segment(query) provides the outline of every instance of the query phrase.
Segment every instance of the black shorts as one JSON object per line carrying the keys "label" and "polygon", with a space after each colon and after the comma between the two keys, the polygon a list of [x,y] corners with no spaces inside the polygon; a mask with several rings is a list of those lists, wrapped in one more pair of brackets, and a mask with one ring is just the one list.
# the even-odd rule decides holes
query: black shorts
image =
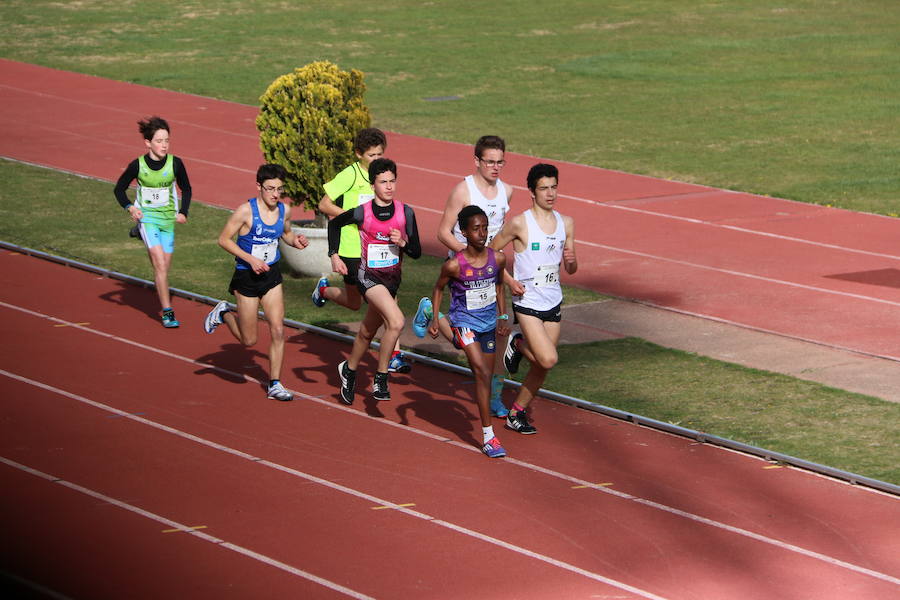
{"label": "black shorts", "polygon": [[358,285],[358,272],[361,259],[359,258],[351,258],[339,256],[345,264],[347,268],[347,274],[343,276],[343,280],[346,286],[354,285]]}
{"label": "black shorts", "polygon": [[229,286],[229,292],[233,294],[236,292],[246,297],[262,297],[270,290],[283,282],[283,278],[280,270],[279,263],[271,264],[269,270],[260,274],[255,274],[252,269],[235,269],[232,279]]}
{"label": "black shorts", "polygon": [[367,271],[360,266],[358,273],[357,287],[361,295],[365,298],[365,295],[368,290],[378,285],[382,285],[388,289],[392,297],[396,297],[399,289],[400,281],[396,279],[382,279],[376,276],[371,271]]}
{"label": "black shorts", "polygon": [[513,304],[512,307],[514,315],[514,323],[518,323],[517,315],[522,314],[536,317],[545,322],[561,322],[561,304],[558,305],[548,310],[542,311],[524,307]]}

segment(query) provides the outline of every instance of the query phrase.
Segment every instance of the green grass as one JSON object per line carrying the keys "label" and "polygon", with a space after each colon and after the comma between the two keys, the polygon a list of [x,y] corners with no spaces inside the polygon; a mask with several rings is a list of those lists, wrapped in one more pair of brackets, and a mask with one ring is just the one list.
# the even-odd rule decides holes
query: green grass
{"label": "green grass", "polygon": [[[669,350],[635,338],[560,347],[561,360],[551,373],[545,388],[616,408],[771,449],[893,483],[900,483],[900,462],[896,442],[896,423],[900,421],[900,405],[776,374],[749,369],[679,351]],[[126,235],[131,222],[114,201],[111,184],[0,160],[0,239],[149,279],[153,278],[143,246]],[[173,286],[218,298],[227,297],[225,288],[234,262],[215,242],[228,212],[198,204],[192,206],[189,223],[178,230],[176,251],[170,279]],[[359,320],[359,314],[331,304],[316,310],[308,301],[315,280],[285,278],[286,313],[288,317],[323,326]],[[425,257],[404,263],[404,280],[400,298],[405,313],[412,314],[418,297],[430,293],[441,259]],[[597,300],[599,296],[589,291],[566,288],[567,303]],[[71,222],[73,214],[81,215],[78,230],[60,225]],[[19,210],[22,197],[28,199],[29,211]]]}
{"label": "green grass", "polygon": [[[885,214],[896,214],[900,182],[900,52],[900,15],[895,0],[856,2],[740,0],[700,3],[688,0],[644,0],[637,2],[562,0],[552,5],[511,0],[467,4],[405,0],[376,4],[339,0],[281,3],[244,0],[135,2],[6,0],[0,7],[6,34],[0,42],[2,57],[251,104],[277,76],[314,60],[325,59],[366,72],[374,125],[393,131],[469,143],[488,131],[506,136],[513,151],[667,178]],[[429,101],[425,98],[459,96],[456,101]]]}

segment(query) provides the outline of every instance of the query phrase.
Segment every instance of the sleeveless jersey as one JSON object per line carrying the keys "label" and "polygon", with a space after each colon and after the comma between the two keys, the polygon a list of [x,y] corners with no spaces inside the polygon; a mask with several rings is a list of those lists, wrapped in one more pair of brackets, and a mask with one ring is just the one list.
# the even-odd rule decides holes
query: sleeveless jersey
{"label": "sleeveless jersey", "polygon": [[455,254],[460,266],[459,278],[451,280],[449,285],[451,296],[448,318],[453,327],[466,327],[480,333],[491,331],[496,328],[496,285],[502,276],[496,262],[495,251],[487,247],[488,259],[483,267],[473,267],[466,259],[462,251]]}
{"label": "sleeveless jersey", "polygon": [[[251,206],[252,216],[252,224],[250,230],[245,234],[237,236],[237,245],[243,250],[269,265],[277,263],[280,258],[280,252],[278,242],[284,231],[284,223],[285,205],[279,202],[278,207],[279,212],[277,222],[271,225],[264,223],[260,216],[257,197],[248,200]],[[250,264],[239,258],[235,257],[237,270],[251,270]]]}
{"label": "sleeveless jersey", "polygon": [[390,241],[390,229],[397,229],[404,233],[406,229],[405,207],[399,200],[393,200],[394,212],[390,219],[382,221],[375,217],[372,207],[372,202],[368,202],[362,205],[363,211],[363,222],[359,228],[359,234],[361,249],[360,271],[365,272],[373,278],[386,284],[391,283],[399,284],[401,277],[402,254],[399,247]]}
{"label": "sleeveless jersey", "polygon": [[513,303],[519,306],[540,311],[550,310],[562,302],[562,292],[559,279],[559,270],[566,236],[564,222],[558,212],[552,211],[557,223],[553,233],[548,235],[541,229],[534,218],[532,208],[524,213],[528,234],[527,244],[524,251],[515,253],[514,278],[522,283],[526,290],[524,296],[513,296]]}
{"label": "sleeveless jersey", "polygon": [[175,182],[174,163],[174,156],[169,153],[163,166],[160,170],[152,170],[146,162],[143,155],[138,158],[138,167],[136,203],[143,213],[142,221],[163,226],[169,229],[173,227],[178,207],[178,196]]}
{"label": "sleeveless jersey", "polygon": [[[341,208],[346,211],[354,209],[359,205],[370,201],[375,197],[367,175],[358,161],[341,171],[330,181],[323,185],[326,194],[335,202],[341,199]],[[357,224],[348,224],[341,229],[341,238],[338,252],[339,256],[350,258],[357,258],[361,257],[360,240]]]}
{"label": "sleeveless jersey", "polygon": [[[473,175],[468,175],[465,180],[469,194],[469,204],[479,206],[488,216],[488,237],[486,242],[488,246],[504,224],[505,217],[509,209],[509,205],[505,185],[499,178],[496,183],[497,195],[492,199],[487,199],[476,186]],[[467,241],[461,232],[458,223],[455,223],[452,230],[453,235],[461,243],[466,245]],[[448,255],[453,256],[452,250]]]}

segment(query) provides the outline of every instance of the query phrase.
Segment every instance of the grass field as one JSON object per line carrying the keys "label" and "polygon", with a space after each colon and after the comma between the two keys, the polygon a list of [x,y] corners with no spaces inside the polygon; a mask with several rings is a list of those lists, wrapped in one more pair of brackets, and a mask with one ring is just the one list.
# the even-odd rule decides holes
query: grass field
{"label": "grass field", "polygon": [[552,4],[506,0],[484,3],[399,1],[369,4],[342,0],[283,3],[246,0],[137,2],[5,0],[0,7],[5,34],[0,42],[0,55],[7,58],[252,104],[275,77],[313,60],[325,59],[366,72],[374,124],[391,131],[469,143],[488,131],[505,135],[513,151],[667,178],[885,214],[896,214],[900,190],[900,51],[900,13],[895,0],[848,2],[813,0],[727,0],[704,4],[688,0],[643,0],[639,2],[561,0]]}
{"label": "grass field", "polygon": [[[896,423],[900,422],[900,405],[776,374],[749,369],[661,347],[636,338],[561,347],[561,362],[551,373],[545,388],[638,414],[749,443],[893,483],[900,483],[900,461],[896,441]],[[130,223],[113,199],[112,184],[90,180],[7,161],[0,161],[0,239],[152,280],[152,275],[143,245],[126,236]],[[177,245],[170,281],[173,286],[222,299],[234,262],[215,242],[228,213],[199,204],[192,206],[189,223],[178,228]],[[313,280],[285,278],[286,313],[288,317],[324,326],[358,320],[360,314],[329,304],[319,310],[309,304]],[[425,256],[418,261],[405,261],[401,303],[406,314],[412,314],[419,297],[430,293],[441,260]],[[590,301],[598,298],[597,294],[568,287],[565,292],[568,303]],[[91,216],[80,219],[77,231],[59,224],[70,222],[73,214]],[[29,198],[29,211],[22,211],[20,198]]]}

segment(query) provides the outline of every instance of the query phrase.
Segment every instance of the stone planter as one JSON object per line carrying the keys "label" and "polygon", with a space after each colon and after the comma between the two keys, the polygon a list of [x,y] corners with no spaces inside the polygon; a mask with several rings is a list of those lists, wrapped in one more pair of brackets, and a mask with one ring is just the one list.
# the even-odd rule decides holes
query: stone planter
{"label": "stone planter", "polygon": [[279,240],[280,251],[282,255],[282,259],[287,265],[290,272],[295,276],[302,276],[319,278],[323,273],[327,275],[332,272],[331,263],[328,252],[327,228],[313,228],[294,223],[290,227],[295,233],[304,235],[309,240],[309,244],[303,251],[288,245]]}

